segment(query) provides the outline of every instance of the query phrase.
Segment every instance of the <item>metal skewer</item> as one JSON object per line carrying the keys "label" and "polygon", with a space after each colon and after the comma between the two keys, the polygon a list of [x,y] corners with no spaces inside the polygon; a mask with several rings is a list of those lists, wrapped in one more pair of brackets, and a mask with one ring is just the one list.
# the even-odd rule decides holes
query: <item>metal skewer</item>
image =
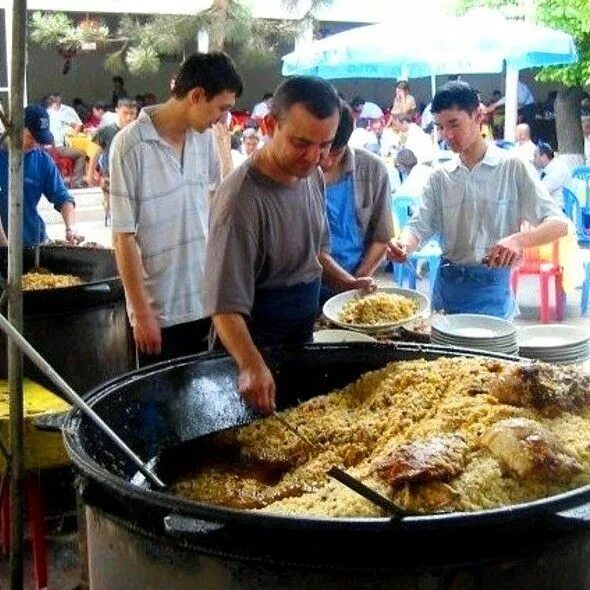
{"label": "metal skewer", "polygon": [[[393,516],[400,518],[408,514],[405,510],[389,499],[368,486],[358,479],[352,476],[342,469],[333,465],[327,472],[328,475],[343,485],[377,506],[388,512]],[[317,450],[321,450],[320,445],[311,441],[286,419],[274,411],[273,416],[292,433],[312,449]]]}
{"label": "metal skewer", "polygon": [[9,322],[4,316],[0,313],[0,328],[37,367],[65,394],[69,401],[87,416],[137,467],[146,478],[160,489],[165,489],[166,486],[144,463],[110,427],[101,418],[63,379],[53,368]]}

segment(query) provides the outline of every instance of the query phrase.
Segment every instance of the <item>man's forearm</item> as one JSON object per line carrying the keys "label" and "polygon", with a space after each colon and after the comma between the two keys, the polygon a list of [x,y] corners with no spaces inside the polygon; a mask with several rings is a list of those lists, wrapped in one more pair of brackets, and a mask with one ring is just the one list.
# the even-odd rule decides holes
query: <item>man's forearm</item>
{"label": "man's forearm", "polygon": [[346,288],[350,283],[354,281],[354,277],[339,265],[328,252],[320,252],[319,259],[321,266],[322,266],[326,281],[333,287],[337,289]]}
{"label": "man's forearm", "polygon": [[567,220],[551,219],[547,219],[538,226],[529,231],[516,233],[516,235],[522,246],[526,248],[540,246],[554,241],[566,235],[568,231],[568,224]]}
{"label": "man's forearm", "polygon": [[380,263],[383,259],[387,246],[387,242],[372,242],[367,249],[361,262],[355,274],[357,277],[364,276],[372,276]]}
{"label": "man's forearm", "polygon": [[214,327],[222,343],[226,349],[234,359],[240,370],[264,362],[258,350],[253,341],[243,316],[237,313],[220,313],[212,316]]}
{"label": "man's forearm", "polygon": [[130,233],[114,233],[114,239],[115,255],[118,269],[125,291],[130,306],[134,314],[138,315],[145,314],[152,312],[150,298],[144,283],[143,270],[136,242],[135,235]]}
{"label": "man's forearm", "polygon": [[67,202],[62,205],[60,209],[60,213],[63,219],[66,228],[72,227],[75,223],[75,205],[71,202]]}

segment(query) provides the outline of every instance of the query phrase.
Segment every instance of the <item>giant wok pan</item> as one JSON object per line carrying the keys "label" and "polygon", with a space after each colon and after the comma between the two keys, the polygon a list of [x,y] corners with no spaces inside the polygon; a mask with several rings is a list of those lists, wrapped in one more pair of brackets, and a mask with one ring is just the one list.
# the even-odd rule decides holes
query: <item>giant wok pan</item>
{"label": "giant wok pan", "polygon": [[[151,490],[139,474],[136,467],[125,459],[78,410],[73,409],[64,422],[64,436],[67,449],[80,474],[80,494],[91,511],[128,532],[170,548],[239,561],[288,564],[294,566],[403,571],[490,559],[512,559],[574,535],[586,535],[590,486],[524,504],[477,512],[410,516],[403,518],[332,518],[293,517],[226,508],[187,500],[169,493]],[[255,419],[237,392],[237,370],[232,360],[224,354],[204,354],[145,368],[114,380],[90,392],[86,402],[167,482],[195,462],[194,445],[205,435]],[[333,345],[313,345],[264,351],[264,355],[277,381],[279,410],[349,383],[367,371],[381,368],[390,361],[472,355],[514,361],[507,356],[418,344],[350,343]]]}

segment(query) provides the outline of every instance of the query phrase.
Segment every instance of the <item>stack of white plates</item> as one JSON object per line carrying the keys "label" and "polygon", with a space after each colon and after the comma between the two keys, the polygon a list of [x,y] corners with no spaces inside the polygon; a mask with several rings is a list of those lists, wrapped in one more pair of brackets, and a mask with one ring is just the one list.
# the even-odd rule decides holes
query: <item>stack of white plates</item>
{"label": "stack of white plates", "polygon": [[550,363],[559,364],[576,364],[586,362],[590,357],[590,332],[586,329],[575,326],[556,324],[547,324],[520,328],[518,335],[519,354],[524,357],[540,360]]}
{"label": "stack of white plates", "polygon": [[431,318],[431,343],[442,345],[478,349],[511,355],[516,355],[518,351],[516,327],[509,321],[492,316],[473,314],[455,314],[453,315],[436,315]]}

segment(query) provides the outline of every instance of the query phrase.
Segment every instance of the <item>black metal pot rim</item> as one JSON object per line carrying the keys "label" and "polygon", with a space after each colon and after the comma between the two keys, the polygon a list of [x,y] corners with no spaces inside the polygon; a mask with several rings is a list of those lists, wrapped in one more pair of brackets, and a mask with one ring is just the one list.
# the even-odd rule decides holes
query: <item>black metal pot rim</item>
{"label": "black metal pot rim", "polygon": [[[233,523],[253,526],[317,529],[391,530],[399,521],[387,517],[353,518],[302,517],[220,507],[215,505],[192,501],[170,493],[156,491],[135,485],[105,469],[86,454],[79,440],[78,429],[83,416],[80,410],[72,408],[64,421],[63,432],[65,448],[79,471],[101,488],[116,492],[129,501],[139,502],[174,514],[221,523]],[[529,516],[550,516],[562,510],[575,508],[590,502],[590,484],[559,494],[525,503],[474,512],[457,512],[404,517],[401,521],[402,528],[412,530],[431,529],[436,525],[457,527],[499,523]],[[298,350],[325,350],[329,348],[346,348],[352,346],[373,349],[393,346],[400,350],[411,352],[423,352],[448,356],[477,356],[512,362],[530,359],[522,359],[498,353],[489,353],[479,350],[418,343],[382,343],[354,342],[356,343],[312,344],[306,345]],[[84,397],[90,405],[109,395],[122,382],[134,378],[139,379],[161,371],[188,364],[199,358],[213,359],[225,357],[225,353],[202,353],[154,365],[133,371],[109,381],[92,390]]]}

